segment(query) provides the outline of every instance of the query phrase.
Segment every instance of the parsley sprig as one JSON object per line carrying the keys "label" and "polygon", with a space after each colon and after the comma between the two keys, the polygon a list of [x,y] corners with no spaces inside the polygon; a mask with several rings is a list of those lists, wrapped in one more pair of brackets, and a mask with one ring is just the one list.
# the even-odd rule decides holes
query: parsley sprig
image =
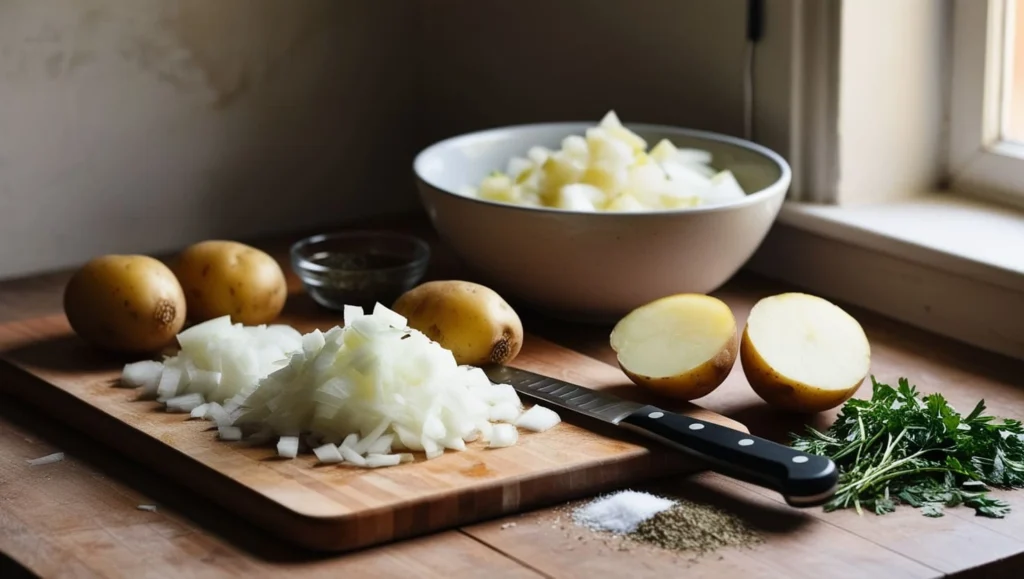
{"label": "parsley sprig", "polygon": [[909,504],[931,518],[942,516],[944,508],[962,505],[975,509],[976,515],[1003,518],[1011,510],[1007,502],[988,496],[989,488],[1024,488],[1024,428],[1020,421],[999,419],[984,414],[986,407],[982,399],[967,416],[961,416],[938,392],[922,397],[904,377],[900,379],[897,388],[877,382],[872,375],[872,396],[870,400],[852,399],[846,402],[834,424],[824,433],[809,427],[806,436],[794,436],[793,447],[806,452],[832,457],[840,470],[839,487],[832,501],[825,506],[826,511],[855,507],[859,514],[866,508],[880,515],[894,511],[898,504]]}

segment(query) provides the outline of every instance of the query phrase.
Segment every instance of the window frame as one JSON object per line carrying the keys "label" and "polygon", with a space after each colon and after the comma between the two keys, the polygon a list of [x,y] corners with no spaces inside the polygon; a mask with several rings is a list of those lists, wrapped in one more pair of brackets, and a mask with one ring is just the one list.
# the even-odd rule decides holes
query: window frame
{"label": "window frame", "polygon": [[[794,183],[775,224],[745,268],[846,304],[852,304],[998,354],[1024,360],[1024,327],[1006,313],[1024,308],[1024,255],[1019,254],[1024,230],[1024,198],[992,185],[993,168],[983,165],[953,176],[950,169],[962,160],[1003,165],[994,169],[1016,189],[1013,169],[1000,162],[1021,161],[999,154],[1002,147],[984,147],[985,78],[989,49],[987,32],[992,0],[950,0],[935,2],[781,0],[767,4],[765,35],[755,48],[754,139],[782,153],[793,167]],[[843,185],[842,176],[874,171],[873,181]],[[859,91],[842,91],[845,83],[883,92],[860,101]],[[907,52],[892,56],[894,36]],[[971,240],[963,246],[951,242],[950,233]],[[994,135],[997,142],[1001,132],[997,115]],[[955,133],[960,149],[950,146]]]}
{"label": "window frame", "polygon": [[1003,112],[1008,90],[1003,84],[1008,66],[1003,50],[1012,18],[1013,0],[955,0],[953,15],[952,59],[948,172],[950,176],[950,189],[955,193],[988,198],[992,200],[1024,207],[1024,145],[1002,141]]}

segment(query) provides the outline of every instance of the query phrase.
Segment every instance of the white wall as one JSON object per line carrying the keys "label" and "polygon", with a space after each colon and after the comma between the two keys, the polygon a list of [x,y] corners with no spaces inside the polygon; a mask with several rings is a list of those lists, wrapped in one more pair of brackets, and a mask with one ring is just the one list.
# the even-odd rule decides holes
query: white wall
{"label": "white wall", "polygon": [[394,2],[315,0],[0,0],[0,277],[72,265],[104,252],[147,252],[168,249],[209,236],[253,236],[275,230],[332,224],[370,212],[414,205],[409,174],[395,168],[396,157],[404,170],[417,143],[407,138],[418,119],[415,69],[410,58],[415,42],[415,14]]}
{"label": "white wall", "polygon": [[595,120],[614,107],[626,121],[665,122],[735,134],[742,132],[742,72],[746,1],[740,0],[545,1],[487,2],[467,0],[0,0],[0,278],[71,266],[103,252],[163,252],[206,237],[248,238],[279,230],[329,226],[370,213],[417,207],[410,158],[427,141],[472,129],[508,123],[564,119]]}

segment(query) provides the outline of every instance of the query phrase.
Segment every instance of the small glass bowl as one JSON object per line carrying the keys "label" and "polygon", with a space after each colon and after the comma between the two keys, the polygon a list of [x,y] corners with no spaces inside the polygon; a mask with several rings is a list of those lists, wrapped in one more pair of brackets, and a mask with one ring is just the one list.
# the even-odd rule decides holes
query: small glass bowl
{"label": "small glass bowl", "polygon": [[311,236],[296,243],[290,249],[292,268],[303,283],[306,290],[317,303],[330,309],[341,311],[346,304],[371,308],[377,301],[389,306],[403,293],[416,286],[426,273],[431,254],[429,245],[418,237],[395,233],[372,231],[355,231]]}

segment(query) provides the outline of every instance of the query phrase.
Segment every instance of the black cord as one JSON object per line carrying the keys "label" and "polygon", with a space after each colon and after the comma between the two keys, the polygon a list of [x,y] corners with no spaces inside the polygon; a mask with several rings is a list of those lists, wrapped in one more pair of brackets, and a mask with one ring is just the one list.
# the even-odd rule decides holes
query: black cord
{"label": "black cord", "polygon": [[754,75],[755,45],[763,35],[764,27],[764,12],[765,4],[764,0],[748,0],[747,23],[747,45],[745,51],[743,84],[744,83],[743,99],[744,113],[744,137],[749,140],[754,140],[753,118],[754,114]]}
{"label": "black cord", "polygon": [[747,39],[755,43],[759,41],[763,35],[764,25],[764,12],[765,4],[764,0],[748,0]]}

